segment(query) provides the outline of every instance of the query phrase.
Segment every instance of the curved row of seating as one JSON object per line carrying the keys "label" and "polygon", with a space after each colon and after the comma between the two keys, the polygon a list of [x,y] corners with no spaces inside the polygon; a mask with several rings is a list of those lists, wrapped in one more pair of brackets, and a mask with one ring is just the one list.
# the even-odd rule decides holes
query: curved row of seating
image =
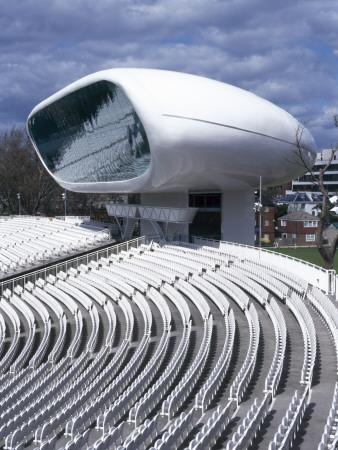
{"label": "curved row of seating", "polygon": [[[1,382],[0,445],[9,450],[17,448],[48,449],[120,449],[165,448],[208,449],[214,446],[230,449],[257,446],[271,450],[293,445],[306,449],[332,447],[337,440],[337,362],[338,311],[332,299],[302,280],[259,261],[248,261],[217,249],[173,243],[161,246],[152,243],[86,264],[75,265],[66,272],[49,272],[48,276],[5,291],[0,303],[0,356]],[[320,371],[320,357],[327,358],[325,373]],[[314,409],[305,422],[306,410]],[[274,419],[273,408],[279,412]],[[327,418],[321,411],[327,408]]]}
{"label": "curved row of seating", "polygon": [[253,371],[255,367],[255,363],[257,358],[260,336],[260,326],[257,313],[253,303],[250,303],[249,308],[245,310],[245,314],[248,322],[248,326],[250,334],[249,341],[249,346],[246,358],[233,383],[230,390],[230,399],[234,401],[238,404],[241,400],[244,393],[247,387],[250,382]]}
{"label": "curved row of seating", "polygon": [[292,447],[291,446],[294,440],[294,437],[298,431],[303,417],[305,412],[306,406],[306,401],[308,397],[309,393],[309,388],[307,385],[301,395],[297,389],[282,421],[282,423],[280,424],[272,442],[270,441],[269,450],[275,450],[280,449]]}
{"label": "curved row of seating", "polygon": [[40,264],[48,260],[62,256],[70,252],[78,251],[89,248],[109,240],[109,234],[107,229],[91,226],[90,223],[81,223],[67,222],[55,219],[30,217],[26,218],[10,218],[0,221],[0,275],[23,270],[28,266]]}

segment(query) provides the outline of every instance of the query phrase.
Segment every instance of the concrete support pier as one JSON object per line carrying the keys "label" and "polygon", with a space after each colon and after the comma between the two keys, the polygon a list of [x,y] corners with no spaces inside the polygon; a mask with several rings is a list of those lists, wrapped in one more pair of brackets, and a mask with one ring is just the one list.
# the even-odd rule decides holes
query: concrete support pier
{"label": "concrete support pier", "polygon": [[248,245],[254,245],[254,208],[254,189],[247,190],[225,191],[222,194],[221,216],[222,220],[221,228],[222,232],[222,240]]}

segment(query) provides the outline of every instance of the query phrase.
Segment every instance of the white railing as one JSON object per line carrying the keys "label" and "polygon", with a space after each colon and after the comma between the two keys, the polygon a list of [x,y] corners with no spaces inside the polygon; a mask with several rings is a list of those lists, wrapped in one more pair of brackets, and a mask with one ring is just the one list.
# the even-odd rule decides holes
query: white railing
{"label": "white railing", "polygon": [[109,216],[124,217],[130,217],[139,218],[147,220],[153,220],[161,222],[182,223],[191,223],[193,220],[198,208],[180,208],[153,206],[130,205],[120,204],[106,203],[106,208]]}
{"label": "white railing", "polygon": [[261,264],[273,264],[289,272],[294,272],[311,284],[315,286],[329,294],[335,294],[336,290],[336,274],[335,270],[328,270],[300,259],[269,250],[251,246],[223,241],[217,241],[201,237],[194,237],[194,244],[213,247],[218,249],[222,253],[229,254],[241,259],[254,259],[259,260]]}
{"label": "white railing", "polygon": [[109,216],[126,217],[136,217],[137,215],[137,205],[114,204],[110,203],[106,203],[106,206],[107,212]]}
{"label": "white railing", "polygon": [[141,218],[144,219],[160,221],[164,222],[183,223],[191,223],[198,209],[199,208],[175,208],[163,207],[143,206],[139,206],[139,210]]}
{"label": "white railing", "polygon": [[131,248],[140,246],[145,243],[145,237],[141,237],[132,240],[110,246],[103,249],[88,253],[88,254],[73,258],[63,262],[48,266],[48,267],[27,273],[23,275],[9,279],[0,283],[0,298],[7,288],[12,292],[14,292],[14,288],[19,285],[23,288],[26,283],[30,282],[34,284],[39,278],[46,280],[49,275],[56,276],[59,271],[62,271],[67,273],[70,268],[77,268],[82,265],[87,265],[92,261],[98,262],[101,257],[106,258],[113,254],[117,255],[123,250],[127,251]]}

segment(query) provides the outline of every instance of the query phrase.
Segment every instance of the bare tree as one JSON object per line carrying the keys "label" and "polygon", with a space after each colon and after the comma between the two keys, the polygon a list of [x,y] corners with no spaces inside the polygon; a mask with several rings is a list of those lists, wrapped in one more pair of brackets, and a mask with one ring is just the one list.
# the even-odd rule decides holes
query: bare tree
{"label": "bare tree", "polygon": [[39,159],[30,142],[25,129],[13,127],[11,130],[0,133],[0,202],[6,210],[11,214],[17,213],[18,209],[18,193],[20,193],[22,211],[27,214],[36,214],[44,200],[53,195],[59,188],[55,181],[50,177]]}
{"label": "bare tree", "polygon": [[[333,263],[338,244],[338,233],[328,248],[324,245],[323,238],[323,234],[325,229],[326,219],[329,203],[329,197],[328,190],[325,186],[324,179],[324,174],[328,169],[338,149],[338,144],[332,147],[329,157],[319,169],[317,175],[317,169],[315,172],[312,166],[310,168],[304,156],[304,150],[301,145],[301,141],[305,126],[300,124],[296,132],[296,136],[293,163],[297,164],[305,168],[311,177],[313,183],[318,186],[318,188],[322,195],[322,202],[320,206],[319,220],[316,233],[316,240],[315,240],[318,250],[324,261],[324,267],[327,269],[333,269]],[[338,114],[334,116],[335,127],[338,127]]]}

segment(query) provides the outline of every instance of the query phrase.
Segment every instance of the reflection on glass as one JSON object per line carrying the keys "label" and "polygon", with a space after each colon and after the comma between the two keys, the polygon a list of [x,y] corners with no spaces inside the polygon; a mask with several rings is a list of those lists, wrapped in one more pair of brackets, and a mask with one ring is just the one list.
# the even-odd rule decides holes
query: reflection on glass
{"label": "reflection on glass", "polygon": [[98,182],[126,180],[139,176],[145,172],[150,163],[150,152],[147,137],[143,126],[131,103],[120,87],[106,81],[100,81],[70,94],[41,110],[31,117],[28,124],[31,136],[46,165],[55,176],[62,181],[71,182]]}

